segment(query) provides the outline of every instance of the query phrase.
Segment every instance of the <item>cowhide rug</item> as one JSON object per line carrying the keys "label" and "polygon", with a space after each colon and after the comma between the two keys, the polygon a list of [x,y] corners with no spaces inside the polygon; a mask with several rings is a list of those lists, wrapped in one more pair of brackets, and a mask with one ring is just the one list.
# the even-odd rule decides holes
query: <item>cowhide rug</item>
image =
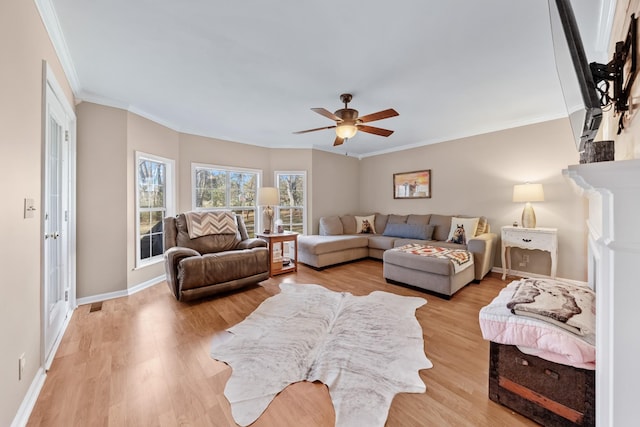
{"label": "cowhide rug", "polygon": [[327,385],[336,413],[336,426],[384,426],[393,397],[400,392],[424,392],[426,388],[417,371],[433,367],[425,355],[421,328],[415,317],[415,310],[426,303],[425,298],[405,297],[379,291],[363,296],[334,292],[318,285],[298,285],[282,283],[280,293],[267,299],[243,321],[214,338],[210,356],[231,366],[232,374],[225,388],[225,395],[231,404],[232,414],[236,422],[243,426],[253,423],[262,413],[277,394],[290,384],[302,381],[320,381]]}

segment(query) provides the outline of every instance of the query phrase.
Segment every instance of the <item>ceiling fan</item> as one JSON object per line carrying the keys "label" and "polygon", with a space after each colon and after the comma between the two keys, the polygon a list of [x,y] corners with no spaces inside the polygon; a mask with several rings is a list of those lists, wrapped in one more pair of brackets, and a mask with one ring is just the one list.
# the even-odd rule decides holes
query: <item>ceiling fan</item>
{"label": "ceiling fan", "polygon": [[315,112],[328,118],[335,121],[336,125],[295,132],[293,134],[300,134],[321,130],[336,128],[336,138],[333,145],[336,146],[341,145],[345,139],[352,138],[356,134],[358,130],[369,133],[386,137],[391,135],[394,131],[370,126],[362,124],[392,117],[400,115],[393,109],[388,109],[360,117],[358,117],[358,111],[354,109],[348,108],[348,104],[352,99],[352,94],[341,94],[340,99],[344,104],[344,108],[338,110],[333,113],[323,108],[310,108]]}

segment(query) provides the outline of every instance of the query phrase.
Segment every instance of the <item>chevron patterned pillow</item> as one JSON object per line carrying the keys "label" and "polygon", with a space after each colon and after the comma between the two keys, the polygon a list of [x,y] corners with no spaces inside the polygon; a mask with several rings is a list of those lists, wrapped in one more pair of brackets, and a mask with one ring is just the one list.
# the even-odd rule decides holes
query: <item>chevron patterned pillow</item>
{"label": "chevron patterned pillow", "polygon": [[208,235],[219,234],[236,234],[238,230],[234,213],[230,211],[209,211],[207,212],[186,212],[185,216],[188,232],[191,239]]}

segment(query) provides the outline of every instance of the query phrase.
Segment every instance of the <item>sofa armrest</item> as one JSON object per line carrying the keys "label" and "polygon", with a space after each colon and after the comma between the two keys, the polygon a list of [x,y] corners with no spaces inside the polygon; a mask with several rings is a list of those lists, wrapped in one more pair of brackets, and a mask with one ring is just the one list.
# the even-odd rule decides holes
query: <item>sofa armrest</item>
{"label": "sofa armrest", "polygon": [[183,259],[195,256],[200,256],[201,254],[193,249],[181,247],[173,247],[165,251],[164,256],[166,279],[168,285],[176,298],[179,298],[178,293],[179,293],[177,276],[177,269],[179,262]]}
{"label": "sofa armrest", "polygon": [[262,239],[258,238],[249,238],[238,243],[237,247],[235,248],[239,250],[244,249],[250,249],[258,247],[266,247],[268,246],[266,241]]}
{"label": "sofa armrest", "polygon": [[467,243],[467,250],[472,253],[474,256],[475,280],[480,280],[490,271],[494,264],[495,252],[495,248],[497,240],[497,235],[494,233],[484,233],[470,239]]}

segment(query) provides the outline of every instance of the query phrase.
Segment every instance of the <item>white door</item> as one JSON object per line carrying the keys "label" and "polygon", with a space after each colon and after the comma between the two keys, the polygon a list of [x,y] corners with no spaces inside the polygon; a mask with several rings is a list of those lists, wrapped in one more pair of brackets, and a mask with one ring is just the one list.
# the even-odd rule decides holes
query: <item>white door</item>
{"label": "white door", "polygon": [[71,312],[70,296],[69,227],[70,188],[69,133],[73,121],[65,112],[64,108],[47,82],[46,96],[44,176],[45,180],[43,224],[44,236],[44,299],[43,303],[44,317],[44,353],[45,361],[50,360],[57,341],[61,335],[67,317]]}

